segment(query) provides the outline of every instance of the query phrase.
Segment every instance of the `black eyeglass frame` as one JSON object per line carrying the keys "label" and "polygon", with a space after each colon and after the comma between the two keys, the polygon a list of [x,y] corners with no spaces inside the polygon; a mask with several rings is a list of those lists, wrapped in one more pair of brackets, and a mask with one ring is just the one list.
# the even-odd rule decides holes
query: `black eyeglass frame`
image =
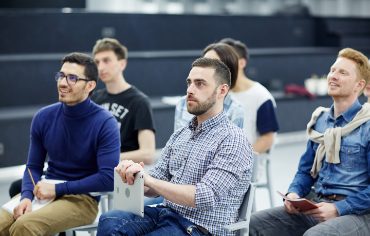
{"label": "black eyeglass frame", "polygon": [[69,85],[75,85],[78,81],[82,80],[87,82],[92,80],[84,78],[80,78],[76,75],[72,74],[67,74],[67,75],[62,72],[56,72],[55,77],[55,81],[58,81],[64,79],[65,77],[68,84]]}

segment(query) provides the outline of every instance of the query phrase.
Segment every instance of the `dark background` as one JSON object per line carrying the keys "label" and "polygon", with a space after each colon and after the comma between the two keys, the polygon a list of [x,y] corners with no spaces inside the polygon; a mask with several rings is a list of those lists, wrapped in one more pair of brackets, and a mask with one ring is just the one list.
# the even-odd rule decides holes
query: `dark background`
{"label": "dark background", "polygon": [[[42,106],[57,101],[56,85],[53,76],[60,67],[60,60],[65,54],[74,51],[90,52],[97,39],[108,36],[117,38],[129,48],[129,58],[125,78],[148,95],[152,103],[157,130],[156,135],[157,148],[163,147],[173,130],[174,106],[161,103],[161,96],[185,95],[185,80],[192,61],[201,55],[202,48],[225,37],[231,37],[241,40],[249,46],[251,57],[247,72],[251,78],[260,82],[272,91],[275,96],[278,108],[277,110],[281,133],[304,130],[307,122],[314,108],[318,106],[329,106],[332,100],[326,96],[310,99],[304,96],[284,93],[285,86],[293,84],[303,86],[305,79],[314,75],[325,75],[334,61],[339,50],[344,47],[352,47],[370,55],[370,18],[338,18],[299,16],[242,16],[170,15],[160,14],[156,15],[105,13],[84,13],[85,1],[54,1],[60,5],[47,7],[48,1],[38,1],[48,10],[28,9],[34,6],[23,5],[23,9],[17,9],[16,1],[1,1],[0,6],[0,36],[0,167],[23,164],[27,156],[29,137],[29,127],[34,112]],[[65,2],[75,4],[71,13],[63,13],[55,7],[63,7]]]}

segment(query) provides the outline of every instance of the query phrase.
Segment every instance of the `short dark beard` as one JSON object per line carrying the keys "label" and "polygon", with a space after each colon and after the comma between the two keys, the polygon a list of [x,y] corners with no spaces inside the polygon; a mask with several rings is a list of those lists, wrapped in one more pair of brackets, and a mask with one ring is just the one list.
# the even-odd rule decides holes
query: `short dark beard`
{"label": "short dark beard", "polygon": [[216,88],[211,96],[205,102],[201,103],[197,106],[191,109],[190,109],[188,105],[187,104],[187,109],[189,113],[194,115],[197,116],[201,115],[205,113],[212,107],[213,107],[216,102],[216,97],[217,91],[216,93],[217,88]]}

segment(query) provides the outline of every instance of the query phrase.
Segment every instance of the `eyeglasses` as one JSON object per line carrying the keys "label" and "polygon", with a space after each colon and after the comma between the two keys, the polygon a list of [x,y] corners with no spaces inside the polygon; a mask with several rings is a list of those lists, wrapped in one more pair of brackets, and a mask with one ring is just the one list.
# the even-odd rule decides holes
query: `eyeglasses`
{"label": "eyeglasses", "polygon": [[67,75],[62,72],[56,72],[55,76],[55,80],[58,81],[62,80],[62,79],[66,78],[66,80],[69,86],[70,85],[75,85],[79,80],[86,81],[86,82],[91,80],[83,78],[79,78],[77,75],[71,74],[69,74]]}

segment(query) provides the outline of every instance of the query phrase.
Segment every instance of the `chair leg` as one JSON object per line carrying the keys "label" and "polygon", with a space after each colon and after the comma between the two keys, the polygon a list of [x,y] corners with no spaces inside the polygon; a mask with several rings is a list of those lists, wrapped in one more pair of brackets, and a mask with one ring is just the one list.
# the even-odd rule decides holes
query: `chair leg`
{"label": "chair leg", "polygon": [[66,231],[59,234],[59,236],[75,236],[75,232],[72,230],[66,230]]}
{"label": "chair leg", "polygon": [[274,205],[274,198],[272,184],[271,178],[270,173],[271,175],[270,165],[270,161],[268,158],[266,161],[266,182],[268,183],[266,183],[268,191],[270,202],[270,207],[274,207],[275,203]]}
{"label": "chair leg", "polygon": [[241,236],[249,236],[249,227],[241,229],[240,230],[238,235]]}
{"label": "chair leg", "polygon": [[[253,174],[252,181],[256,181],[256,184],[257,188],[265,188],[268,192],[269,201],[270,207],[274,207],[275,206],[274,201],[274,196],[273,192],[271,176],[270,161],[269,157],[264,157],[258,156],[255,158],[260,158],[262,159],[257,159],[254,164]],[[264,169],[265,173],[264,174],[266,178],[265,182],[260,182],[260,180],[258,174],[258,166],[260,161],[263,161]],[[256,201],[254,201],[252,208],[252,212],[256,212]]]}
{"label": "chair leg", "polygon": [[252,213],[256,212],[256,202],[254,199],[252,206]]}
{"label": "chair leg", "polygon": [[90,236],[96,236],[96,230],[92,230],[90,231],[89,232]]}

